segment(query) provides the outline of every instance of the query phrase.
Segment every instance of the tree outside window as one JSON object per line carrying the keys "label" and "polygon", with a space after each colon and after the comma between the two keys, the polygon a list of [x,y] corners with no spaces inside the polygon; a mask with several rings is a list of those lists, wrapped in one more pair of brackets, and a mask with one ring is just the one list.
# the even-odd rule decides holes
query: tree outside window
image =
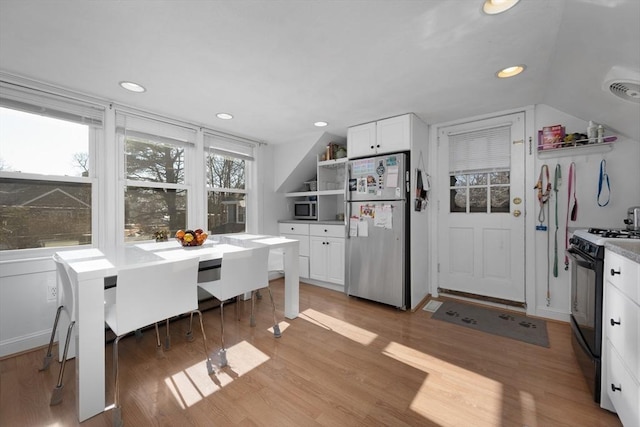
{"label": "tree outside window", "polygon": [[125,192],[125,241],[148,240],[153,238],[153,234],[158,231],[165,231],[172,236],[178,229],[184,229],[186,225],[187,199],[187,188],[185,184],[184,167],[184,147],[127,136],[125,140],[126,178],[128,182]]}

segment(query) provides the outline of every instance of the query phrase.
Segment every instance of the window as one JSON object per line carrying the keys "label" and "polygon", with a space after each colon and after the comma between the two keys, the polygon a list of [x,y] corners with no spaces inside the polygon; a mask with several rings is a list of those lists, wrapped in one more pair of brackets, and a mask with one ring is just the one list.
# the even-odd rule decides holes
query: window
{"label": "window", "polygon": [[172,236],[177,230],[186,228],[189,190],[186,166],[189,151],[195,139],[195,130],[126,114],[116,114],[117,132],[124,154],[124,177],[126,184],[124,188],[124,237],[126,242],[152,239],[155,232],[164,231]]}
{"label": "window", "polygon": [[94,189],[91,170],[93,147],[101,126],[104,112],[100,107],[86,105],[42,92],[23,89],[3,82],[0,86],[0,191],[0,250],[7,250],[92,244],[92,205]]}
{"label": "window", "polygon": [[450,146],[449,156],[450,184],[450,213],[509,213],[510,187],[510,126],[504,126],[499,127],[468,132],[449,136]]}
{"label": "window", "polygon": [[252,161],[253,146],[243,143],[234,141],[211,134],[205,134],[205,158],[207,186],[207,222],[209,231],[213,234],[238,233],[246,232],[246,217],[248,198],[247,177],[249,170],[248,166]]}

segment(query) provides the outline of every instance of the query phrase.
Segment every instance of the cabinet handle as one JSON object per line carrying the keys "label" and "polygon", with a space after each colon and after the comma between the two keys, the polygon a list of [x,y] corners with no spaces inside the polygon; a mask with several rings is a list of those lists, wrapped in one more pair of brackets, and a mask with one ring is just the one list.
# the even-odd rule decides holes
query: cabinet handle
{"label": "cabinet handle", "polygon": [[375,146],[371,145],[370,148],[373,149],[374,147]]}
{"label": "cabinet handle", "polygon": [[376,148],[380,148],[380,147],[379,143],[377,146],[376,144]]}
{"label": "cabinet handle", "polygon": [[611,276],[615,276],[617,274],[621,274],[621,271],[620,270],[616,271],[612,268],[610,271]]}
{"label": "cabinet handle", "polygon": [[621,323],[621,321],[617,321],[616,323],[612,317],[610,320],[611,326],[620,325]]}
{"label": "cabinet handle", "polygon": [[327,231],[327,229],[324,229],[325,234]]}
{"label": "cabinet handle", "polygon": [[294,231],[294,227],[291,227],[291,230]]}
{"label": "cabinet handle", "polygon": [[614,392],[623,390],[621,388],[621,386],[616,387],[612,382],[611,386],[611,390]]}

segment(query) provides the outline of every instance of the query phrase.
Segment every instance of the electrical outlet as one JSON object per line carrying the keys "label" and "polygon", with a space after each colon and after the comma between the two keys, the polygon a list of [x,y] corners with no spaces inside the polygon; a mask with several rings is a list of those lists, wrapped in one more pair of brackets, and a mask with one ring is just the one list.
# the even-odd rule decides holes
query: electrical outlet
{"label": "electrical outlet", "polygon": [[57,301],[57,296],[58,290],[56,285],[48,284],[47,287],[47,302]]}

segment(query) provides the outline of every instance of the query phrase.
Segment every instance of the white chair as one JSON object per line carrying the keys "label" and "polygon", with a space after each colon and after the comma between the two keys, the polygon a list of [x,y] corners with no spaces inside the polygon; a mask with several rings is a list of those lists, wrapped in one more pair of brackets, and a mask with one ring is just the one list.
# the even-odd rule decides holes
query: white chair
{"label": "white chair", "polygon": [[219,280],[198,283],[199,287],[220,300],[221,333],[220,368],[227,366],[226,349],[224,339],[224,302],[245,293],[251,292],[251,326],[255,326],[254,313],[255,290],[267,287],[270,295],[274,320],[274,335],[277,339],[281,335],[275,312],[275,306],[268,280],[268,263],[269,247],[263,247],[233,252],[228,252],[223,255]]}
{"label": "white chair", "polygon": [[183,260],[161,261],[120,269],[118,273],[115,297],[115,304],[105,305],[105,321],[117,337],[113,342],[115,387],[114,392],[114,411],[113,422],[114,426],[122,426],[122,418],[119,397],[118,354],[118,343],[122,337],[147,325],[155,324],[158,350],[161,347],[157,322],[182,314],[191,312],[191,320],[194,312],[199,315],[208,372],[213,374],[213,367],[208,355],[202,317],[198,307],[197,288],[198,258],[191,258]]}
{"label": "white chair", "polygon": [[57,279],[58,302],[59,302],[48,347],[47,352],[43,360],[43,365],[40,369],[40,371],[48,370],[52,357],[52,348],[61,312],[64,311],[69,318],[69,322],[57,383],[53,390],[50,402],[51,407],[62,402],[63,394],[63,379],[69,346],[76,320],[76,302],[75,291],[64,263],[57,254],[52,257],[56,265]]}

